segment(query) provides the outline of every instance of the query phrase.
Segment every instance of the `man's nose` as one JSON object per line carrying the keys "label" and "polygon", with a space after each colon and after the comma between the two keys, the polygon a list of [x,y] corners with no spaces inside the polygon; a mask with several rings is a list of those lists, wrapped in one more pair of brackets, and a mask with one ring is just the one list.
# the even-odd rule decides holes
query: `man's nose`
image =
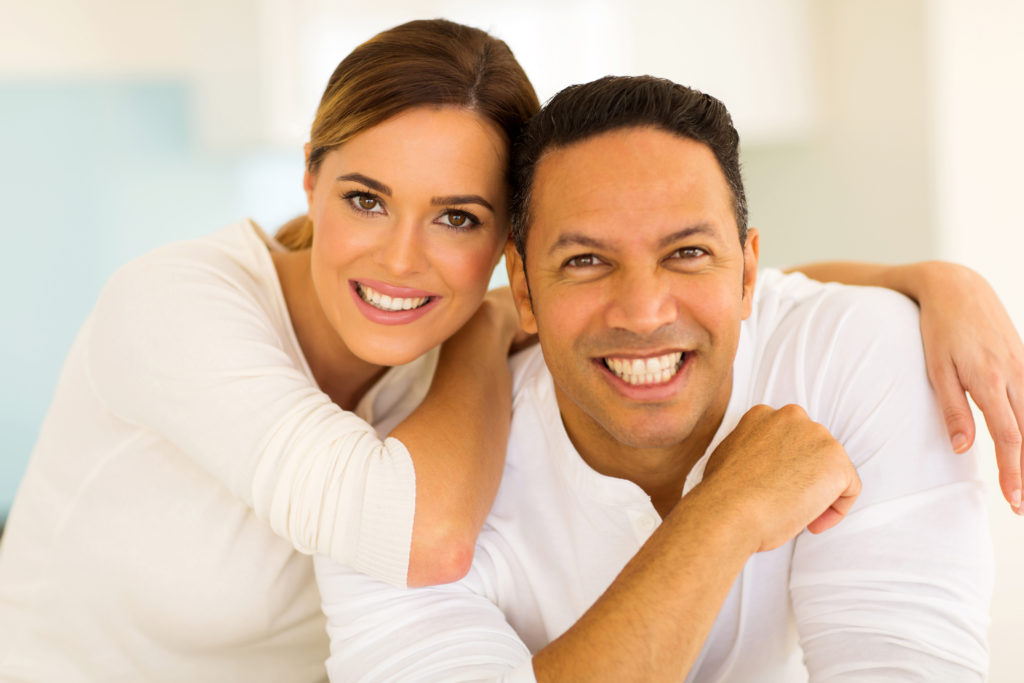
{"label": "man's nose", "polygon": [[397,276],[403,276],[421,272],[425,269],[426,257],[421,228],[416,221],[409,219],[403,219],[396,222],[391,229],[384,232],[381,236],[381,241],[377,249],[376,260],[391,273]]}
{"label": "man's nose", "polygon": [[678,304],[670,289],[668,279],[665,275],[657,272],[635,272],[621,274],[614,283],[610,304],[607,310],[607,321],[610,326],[629,330],[641,335],[650,334],[663,326],[676,322],[678,315]]}

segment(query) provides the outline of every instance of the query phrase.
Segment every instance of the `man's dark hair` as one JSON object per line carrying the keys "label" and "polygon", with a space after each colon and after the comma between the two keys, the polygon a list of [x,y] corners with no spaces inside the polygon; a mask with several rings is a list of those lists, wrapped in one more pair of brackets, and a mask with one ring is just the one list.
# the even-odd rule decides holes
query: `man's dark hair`
{"label": "man's dark hair", "polygon": [[586,84],[570,86],[559,92],[530,120],[514,146],[512,158],[513,195],[511,205],[511,231],[516,248],[525,264],[525,242],[528,229],[533,180],[537,163],[545,153],[616,129],[636,127],[652,127],[705,144],[712,150],[730,187],[741,246],[745,244],[747,225],[747,209],[739,162],[739,138],[727,109],[714,97],[667,80],[649,76],[629,77],[608,76]]}

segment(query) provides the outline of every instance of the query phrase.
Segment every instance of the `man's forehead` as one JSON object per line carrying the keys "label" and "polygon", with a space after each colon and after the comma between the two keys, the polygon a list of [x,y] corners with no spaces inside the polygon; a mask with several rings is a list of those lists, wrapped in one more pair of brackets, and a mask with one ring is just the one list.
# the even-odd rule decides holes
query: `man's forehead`
{"label": "man's forehead", "polygon": [[554,145],[545,150],[538,159],[536,166],[537,173],[545,166],[564,158],[585,158],[589,160],[603,160],[614,167],[614,162],[631,149],[637,154],[643,156],[649,155],[651,150],[656,150],[666,146],[687,148],[694,151],[701,150],[714,160],[714,154],[708,145],[699,141],[658,126],[644,124],[618,127],[596,133],[565,144]]}
{"label": "man's forehead", "polygon": [[735,230],[728,184],[711,149],[702,143],[652,127],[635,127],[610,131],[547,152],[537,164],[531,202],[531,233],[539,229],[547,233],[540,241],[561,240],[559,234],[568,231],[578,233],[590,225],[616,221],[636,225],[652,221],[665,222],[664,229],[670,232],[700,226]]}

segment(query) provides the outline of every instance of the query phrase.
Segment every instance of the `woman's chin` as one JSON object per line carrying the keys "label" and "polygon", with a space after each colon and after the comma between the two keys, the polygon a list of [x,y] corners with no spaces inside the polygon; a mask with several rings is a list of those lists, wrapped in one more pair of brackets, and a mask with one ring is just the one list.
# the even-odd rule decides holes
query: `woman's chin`
{"label": "woman's chin", "polygon": [[349,345],[350,350],[363,361],[374,365],[391,367],[408,364],[418,359],[440,344],[429,343],[417,344],[411,344],[406,340],[399,344],[389,344],[382,340],[378,342],[365,338],[358,343]]}

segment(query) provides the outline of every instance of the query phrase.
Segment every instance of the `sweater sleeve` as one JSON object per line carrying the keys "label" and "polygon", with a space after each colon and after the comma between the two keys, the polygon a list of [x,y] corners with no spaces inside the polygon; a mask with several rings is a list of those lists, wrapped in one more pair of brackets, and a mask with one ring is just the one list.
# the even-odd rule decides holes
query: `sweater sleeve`
{"label": "sweater sleeve", "polygon": [[415,503],[415,474],[409,453],[398,439],[380,439],[372,426],[355,414],[340,409],[314,384],[290,335],[287,313],[277,291],[276,276],[215,245],[186,243],[157,251],[119,270],[102,293],[88,327],[86,358],[93,389],[114,416],[143,428],[172,443],[186,457],[192,458],[302,553],[321,553],[393,584],[405,585]]}

